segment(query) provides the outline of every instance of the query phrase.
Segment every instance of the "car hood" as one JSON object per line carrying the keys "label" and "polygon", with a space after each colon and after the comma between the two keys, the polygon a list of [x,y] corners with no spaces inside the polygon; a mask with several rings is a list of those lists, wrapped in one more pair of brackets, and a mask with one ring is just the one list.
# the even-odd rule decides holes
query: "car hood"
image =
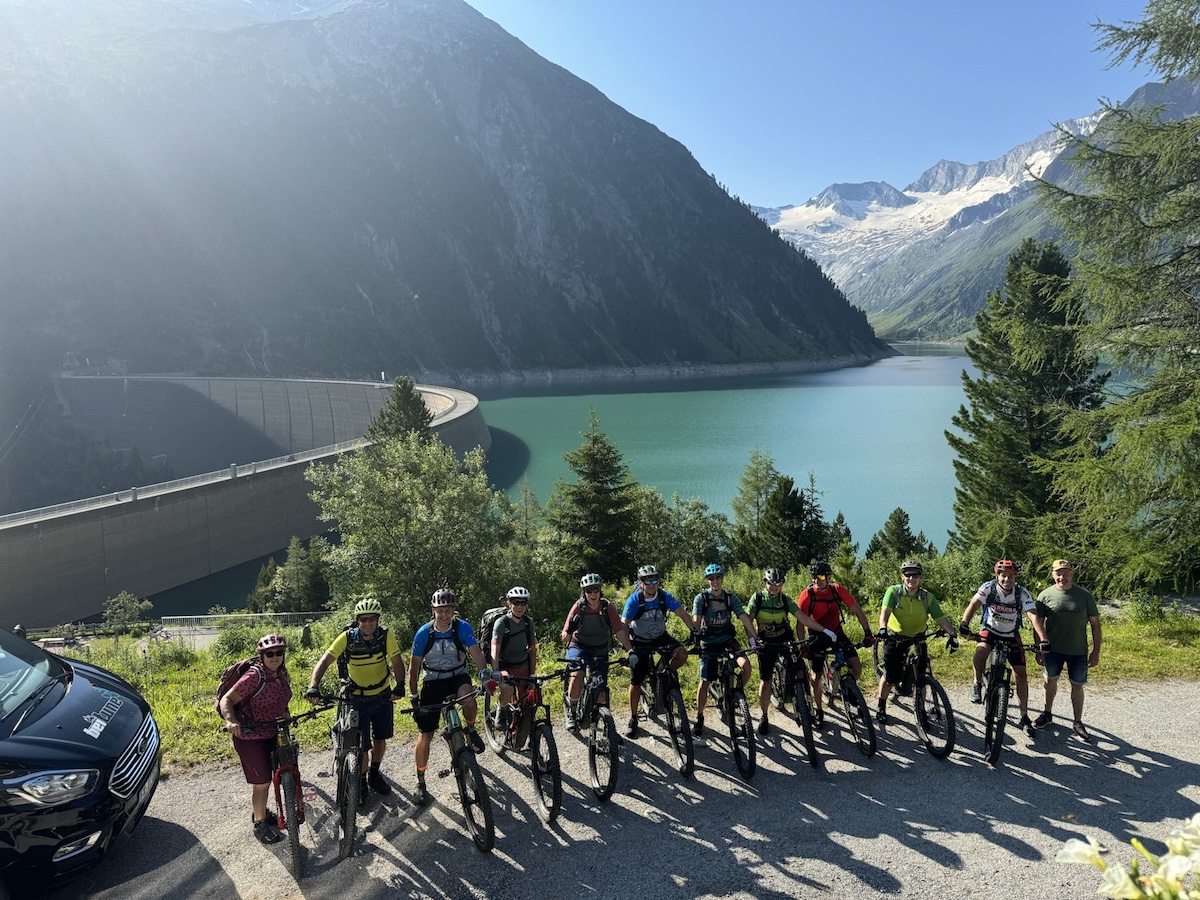
{"label": "car hood", "polygon": [[150,711],[144,700],[122,679],[98,667],[72,660],[65,660],[74,674],[65,690],[55,687],[19,732],[0,741],[0,777],[25,771],[96,764],[117,759],[133,739]]}

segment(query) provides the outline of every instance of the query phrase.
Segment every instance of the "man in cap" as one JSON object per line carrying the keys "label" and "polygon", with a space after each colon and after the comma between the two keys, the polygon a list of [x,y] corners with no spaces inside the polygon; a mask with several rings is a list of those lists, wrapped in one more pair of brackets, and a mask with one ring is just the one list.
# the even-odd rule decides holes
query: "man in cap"
{"label": "man in cap", "polygon": [[[1082,740],[1090,743],[1091,738],[1082,721],[1084,690],[1089,668],[1098,665],[1102,641],[1101,624],[1096,601],[1091,593],[1075,584],[1073,566],[1066,559],[1057,559],[1051,565],[1053,585],[1042,591],[1036,601],[1036,619],[1050,646],[1043,656],[1045,687],[1044,710],[1033,724],[1040,729],[1053,722],[1052,708],[1057,692],[1058,680],[1065,665],[1071,685],[1071,698],[1074,734]],[[1091,652],[1087,651],[1089,625],[1091,634]]]}

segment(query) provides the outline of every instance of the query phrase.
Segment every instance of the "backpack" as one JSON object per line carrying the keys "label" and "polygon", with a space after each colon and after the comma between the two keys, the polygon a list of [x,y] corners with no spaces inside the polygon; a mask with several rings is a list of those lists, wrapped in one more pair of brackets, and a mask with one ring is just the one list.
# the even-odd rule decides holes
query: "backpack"
{"label": "backpack", "polygon": [[243,727],[251,721],[247,702],[259,694],[265,685],[266,678],[258,657],[252,657],[231,664],[224,670],[220,678],[214,702],[214,707],[218,715],[221,715],[220,704],[221,700],[244,675],[249,670],[253,669],[258,675],[258,683],[254,690],[233,707],[235,718]]}
{"label": "backpack", "polygon": [[[998,598],[998,586],[997,582],[994,578],[989,584],[989,589],[988,594],[984,601],[984,608],[987,609],[991,607]],[[1014,581],[1013,592],[1014,600],[1020,608],[1020,596],[1021,586]],[[1025,619],[1019,608],[1017,618],[1017,629],[1019,630],[1024,627]]]}
{"label": "backpack", "polygon": [[[462,620],[456,615],[452,617],[451,632],[452,639],[458,651],[464,654],[466,653],[466,648],[458,631]],[[420,656],[425,657],[432,648],[434,641],[433,628],[430,628],[426,643]],[[435,621],[431,618],[430,622]]]}
{"label": "backpack", "polygon": [[[807,594],[810,599],[808,605],[810,609],[815,609],[817,603],[829,604],[836,601],[839,611],[839,621],[844,622],[846,605],[838,589],[840,586],[830,581],[829,586],[834,598],[833,600],[826,600],[817,597],[814,587],[810,585],[797,597],[797,607],[804,611],[801,602]],[[814,618],[813,613],[806,613]]]}
{"label": "backpack", "polygon": [[[496,620],[508,614],[507,606],[491,607],[485,611],[480,621],[480,633],[485,638],[479,642],[487,667],[495,667],[498,662],[491,658],[491,651],[492,633]],[[534,643],[533,625],[527,613],[523,618],[527,639],[530,644]],[[500,650],[503,651],[510,638],[510,628],[506,622]]]}
{"label": "backpack", "polygon": [[[636,619],[640,618],[647,608],[646,603],[646,598],[644,592],[639,588],[636,593],[638,604],[637,609],[632,618]],[[670,611],[667,608],[665,601],[659,599],[659,606],[662,610],[664,615],[664,620],[668,616]],[[656,597],[658,597],[664,592],[660,589]]]}
{"label": "backpack", "polygon": [[386,673],[383,680],[371,685],[359,685],[350,681],[348,665],[351,657],[374,655],[378,653],[383,655],[386,663],[386,653],[388,629],[382,626],[377,627],[371,640],[366,642],[361,638],[356,621],[346,626],[346,648],[337,661],[339,677],[342,682],[351,683],[354,693],[363,694],[375,690],[389,683],[391,677]]}
{"label": "backpack", "polygon": [[[924,608],[927,619],[929,615],[929,604],[927,591],[923,587],[918,590],[917,598]],[[894,589],[893,597],[902,597],[909,596],[903,584],[892,585]]]}
{"label": "backpack", "polygon": [[[573,606],[566,630],[569,636],[575,633],[581,624],[584,615],[583,604],[586,602],[580,598]],[[609,601],[602,597],[599,612],[602,619],[608,628],[611,636],[612,630],[611,622],[609,616]]]}

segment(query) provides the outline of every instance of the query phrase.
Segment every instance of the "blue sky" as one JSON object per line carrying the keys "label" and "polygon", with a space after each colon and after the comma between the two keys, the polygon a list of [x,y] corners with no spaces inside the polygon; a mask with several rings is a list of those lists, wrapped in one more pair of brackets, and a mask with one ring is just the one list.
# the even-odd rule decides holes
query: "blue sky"
{"label": "blue sky", "polygon": [[1093,113],[1101,96],[1120,101],[1153,76],[1146,69],[1107,69],[1109,56],[1096,50],[1093,23],[1141,19],[1145,3],[1134,0],[1014,0],[983,4],[926,0],[840,0],[466,0],[542,56],[594,85],[612,100],[685,144],[703,167],[744,201],[769,207],[802,202],[832,183],[884,180],[901,189],[942,158],[971,163],[995,157],[1049,129],[1054,122]]}

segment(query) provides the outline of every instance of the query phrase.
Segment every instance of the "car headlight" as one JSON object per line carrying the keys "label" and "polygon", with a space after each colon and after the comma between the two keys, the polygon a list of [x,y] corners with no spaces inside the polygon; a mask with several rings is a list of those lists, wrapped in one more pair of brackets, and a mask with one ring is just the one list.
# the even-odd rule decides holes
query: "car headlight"
{"label": "car headlight", "polygon": [[0,795],[11,807],[49,807],[71,802],[92,792],[99,781],[98,769],[37,772],[26,776],[0,781]]}

